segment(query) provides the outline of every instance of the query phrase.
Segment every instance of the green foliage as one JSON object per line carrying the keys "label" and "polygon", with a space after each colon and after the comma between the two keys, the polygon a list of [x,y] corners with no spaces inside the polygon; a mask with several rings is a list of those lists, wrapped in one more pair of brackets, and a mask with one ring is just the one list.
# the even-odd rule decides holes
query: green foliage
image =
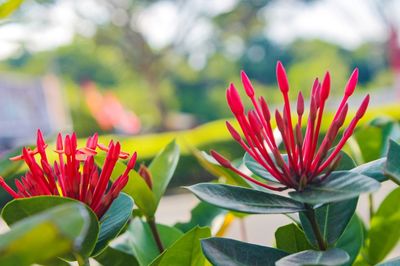
{"label": "green foliage", "polygon": [[132,198],[124,193],[120,193],[120,195],[115,199],[110,207],[106,212],[100,219],[100,228],[98,237],[95,248],[92,253],[92,257],[100,253],[103,249],[107,247],[108,243],[113,239],[118,236],[131,217],[131,215],[133,208],[133,202]]}
{"label": "green foliage", "polygon": [[0,265],[30,265],[34,263],[43,263],[68,254],[80,254],[85,253],[86,245],[83,241],[91,231],[91,212],[81,204],[77,203],[68,203],[50,209],[45,212],[38,213],[12,224],[11,230],[0,237]]}
{"label": "green foliage", "polygon": [[366,240],[367,245],[364,252],[366,261],[371,264],[376,264],[382,261],[396,245],[400,238],[400,232],[397,227],[400,223],[400,205],[398,204],[400,201],[400,188],[396,188],[386,197],[379,207],[377,211],[371,219],[370,228],[368,232],[367,241]]}
{"label": "green foliage", "polygon": [[[326,204],[320,207],[315,209],[311,215],[315,215],[316,221],[323,237],[324,242],[329,246],[333,246],[336,242],[341,236],[345,230],[356,209],[358,198],[353,199],[331,203]],[[312,245],[316,247],[318,246],[318,242],[313,231],[312,225],[309,220],[306,213],[302,212],[300,215],[300,220],[303,228],[308,239]]]}
{"label": "green foliage", "polygon": [[[124,234],[128,241],[124,245],[126,246],[125,249],[130,251],[135,257],[141,265],[148,265],[159,255],[159,251],[148,224],[137,218],[130,222],[130,224],[126,233]],[[156,225],[159,232],[162,244],[163,244],[164,248],[168,248],[178,239],[183,236],[182,232],[175,228],[164,225]]]}
{"label": "green foliage", "polygon": [[353,215],[352,219],[351,219],[342,235],[336,243],[335,247],[339,248],[345,251],[350,255],[350,260],[343,266],[350,266],[356,259],[363,245],[364,241],[364,232],[361,219],[356,215]]}
{"label": "green foliage", "polygon": [[[17,222],[34,215],[58,206],[72,203],[81,205],[87,209],[87,218],[91,223],[87,222],[88,225],[87,232],[84,239],[84,243],[78,256],[85,258],[89,258],[95,246],[99,232],[99,224],[96,215],[86,206],[78,201],[68,198],[53,196],[39,196],[41,197],[36,197],[16,199],[8,203],[3,209],[1,215],[5,222],[10,226],[11,226]],[[70,253],[66,258],[74,261],[74,256]]]}
{"label": "green foliage", "polygon": [[221,184],[201,183],[189,187],[187,188],[200,199],[206,202],[222,208],[243,213],[258,214],[266,214],[289,213],[304,211],[304,205],[298,201],[278,195],[256,190]]}
{"label": "green foliage", "polygon": [[6,0],[6,1],[0,4],[0,19],[4,19],[5,18],[15,11],[23,2],[25,0]]}
{"label": "green foliage", "polygon": [[279,249],[289,253],[290,254],[295,253],[306,250],[312,249],[312,247],[309,243],[303,231],[295,224],[292,223],[287,225],[280,227],[276,230],[275,235],[276,247]]}
{"label": "green foliage", "polygon": [[205,258],[201,251],[200,240],[211,236],[210,228],[205,227],[201,228],[199,227],[194,227],[194,228],[181,237],[159,256],[149,265],[154,266],[159,266],[180,265],[203,266],[205,262]]}
{"label": "green foliage", "polygon": [[388,175],[391,180],[397,184],[400,185],[400,166],[399,168],[400,162],[400,145],[393,141],[390,141],[389,148],[387,156],[387,161],[384,170],[385,174]]}
{"label": "green foliage", "polygon": [[357,197],[359,194],[363,193],[374,192],[379,188],[380,184],[375,180],[366,176],[348,171],[336,171],[329,175],[323,182],[316,184],[310,184],[302,191],[293,191],[288,194],[295,200],[311,204],[319,204],[340,201]]}
{"label": "green foliage", "polygon": [[96,261],[100,263],[104,266],[108,265],[119,266],[127,266],[125,265],[134,266],[139,266],[139,264],[134,256],[125,252],[122,250],[115,248],[111,247],[107,247],[104,251],[97,256],[95,258]]}
{"label": "green foliage", "polygon": [[226,214],[226,211],[222,209],[209,204],[205,202],[201,201],[191,210],[191,216],[190,220],[184,223],[178,223],[173,226],[184,232],[188,232],[188,231],[196,226],[211,226],[212,223],[216,217]]}
{"label": "green foliage", "polygon": [[228,265],[244,265],[255,266],[257,265],[274,266],[276,261],[288,255],[287,253],[278,249],[246,243],[231,239],[213,237],[201,241],[202,249],[205,256],[212,264],[217,266]]}
{"label": "green foliage", "polygon": [[344,251],[340,249],[334,248],[335,249],[330,249],[326,251],[321,251],[309,250],[290,255],[283,258],[276,262],[276,266],[295,266],[302,265],[306,266],[315,265],[323,265],[330,266],[341,265],[349,261],[349,255]]}

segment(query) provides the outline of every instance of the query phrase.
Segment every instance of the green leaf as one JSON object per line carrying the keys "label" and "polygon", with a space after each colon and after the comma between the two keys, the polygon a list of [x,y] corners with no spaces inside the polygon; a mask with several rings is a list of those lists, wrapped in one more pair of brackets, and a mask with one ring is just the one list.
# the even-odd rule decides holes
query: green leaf
{"label": "green leaf", "polygon": [[384,168],[384,172],[388,175],[391,180],[397,184],[400,185],[400,145],[395,142],[391,140],[390,139],[389,147],[386,164]]}
{"label": "green leaf", "polygon": [[292,199],[277,195],[268,193],[261,191],[245,188],[227,185],[206,183],[200,183],[187,188],[196,195],[200,199],[206,202],[225,209],[246,213],[259,214],[266,214],[289,213],[297,212],[305,210],[303,204]]}
{"label": "green leaf", "polygon": [[115,199],[110,207],[105,214],[101,217],[100,222],[100,228],[97,242],[92,254],[94,256],[99,253],[107,246],[110,241],[116,237],[127,223],[131,215],[133,208],[133,202],[132,198],[124,193],[120,193],[120,195]]}
{"label": "green leaf", "polygon": [[132,255],[127,253],[122,250],[115,248],[111,247],[107,247],[104,251],[97,256],[95,258],[96,261],[105,266],[109,265],[118,266],[127,266],[125,265],[134,266],[139,266],[139,264],[135,257]]}
{"label": "green leaf", "polygon": [[135,201],[135,203],[145,216],[153,217],[157,209],[157,204],[158,206],[157,200],[153,192],[149,187],[143,178],[136,172],[132,171],[129,175],[130,177],[127,186],[125,187],[126,191],[132,196]]}
{"label": "green leaf", "polygon": [[350,259],[344,266],[351,266],[355,260],[359,252],[362,247],[364,240],[364,232],[361,220],[359,219],[357,215],[353,215],[353,216],[341,237],[337,242],[335,247],[339,248],[345,251],[350,255]]}
{"label": "green leaf", "polygon": [[153,181],[153,191],[155,195],[157,204],[161,198],[163,196],[177,166],[179,158],[179,147],[176,143],[176,141],[172,141],[153,159],[148,168],[152,175]]}
{"label": "green leaf", "polygon": [[[340,154],[342,157],[339,162],[338,166],[335,169],[335,171],[349,170],[354,168],[355,166],[356,168],[356,164],[354,161],[348,154],[343,151],[340,151]],[[333,152],[335,148],[331,148],[328,153],[329,153]]]}
{"label": "green leaf", "polygon": [[[330,246],[334,245],[337,240],[338,240],[345,230],[353,215],[356,209],[358,198],[353,198],[353,199],[337,202],[326,204],[314,210],[316,220],[321,232],[325,242]],[[306,234],[307,238],[314,247],[318,247],[318,242],[313,232],[310,222],[305,213],[300,213],[300,220],[303,228]]]}
{"label": "green leaf", "polygon": [[344,251],[340,249],[335,248],[325,251],[321,251],[309,250],[287,256],[277,261],[276,266],[291,266],[308,265],[306,266],[315,265],[324,265],[328,266],[333,265],[331,266],[341,265],[345,263],[349,260],[349,255]]}
{"label": "green leaf", "polygon": [[395,257],[397,258],[394,258],[385,262],[377,264],[376,266],[396,266],[400,265],[400,257]]}
{"label": "green leaf", "polygon": [[259,265],[268,266],[274,266],[276,261],[288,255],[286,252],[276,249],[268,247],[257,245],[247,243],[231,239],[212,237],[201,241],[202,249],[205,256],[215,266],[235,265],[242,266],[255,266]]}
{"label": "green leaf", "polygon": [[244,157],[243,160],[244,163],[247,168],[254,174],[262,178],[271,182],[277,183],[281,183],[273,176],[261,165],[256,161],[255,161],[253,157],[252,157],[246,152]]}
{"label": "green leaf", "polygon": [[91,212],[81,204],[77,203],[68,203],[50,209],[44,212],[36,214],[12,224],[10,231],[0,236],[0,265],[30,265],[34,263],[44,263],[53,259],[59,256],[63,256],[67,254],[81,254],[84,247],[84,239],[87,239],[86,235],[89,231],[91,226]]}
{"label": "green leaf", "polygon": [[[149,225],[138,218],[135,218],[130,224],[127,231],[124,235],[127,239],[127,249],[130,249],[140,264],[141,265],[147,265],[150,263],[160,254],[155,241],[152,234]],[[184,234],[176,228],[163,225],[157,225],[161,240],[165,249],[169,247],[177,240]]]}
{"label": "green leaf", "polygon": [[336,171],[329,175],[323,182],[316,184],[310,184],[302,191],[293,191],[288,194],[294,199],[305,203],[314,204],[320,204],[340,201],[357,197],[359,194],[363,193],[374,192],[380,187],[380,183],[369,177],[355,173],[346,171]]}
{"label": "green leaf", "polygon": [[[73,199],[64,197],[52,196],[36,196],[38,197],[22,198],[13,200],[6,205],[3,209],[1,215],[5,222],[10,226],[19,221],[23,219],[57,206],[70,203],[80,204],[86,208],[87,208],[90,220],[90,226],[87,233],[84,241],[84,245],[79,255],[85,258],[89,257],[91,253],[94,248],[98,235],[99,231],[99,226],[98,221],[96,216],[91,209],[82,203]],[[67,259],[72,259],[74,258],[68,255]]]}
{"label": "green leaf", "polygon": [[8,0],[1,4],[0,5],[0,18],[3,19],[8,16],[12,13],[22,4],[23,0]]}
{"label": "green leaf", "polygon": [[215,218],[226,213],[226,210],[219,208],[205,202],[200,201],[191,211],[191,217],[189,221],[184,223],[178,223],[173,226],[177,228],[183,232],[187,232],[196,226],[211,226],[211,225]]}
{"label": "green leaf", "polygon": [[276,247],[281,250],[285,251],[289,253],[295,253],[313,248],[308,242],[304,233],[296,224],[291,223],[291,224],[286,225],[278,228],[275,233]]}
{"label": "green leaf", "polygon": [[203,266],[205,262],[205,258],[202,253],[200,243],[200,239],[206,238],[211,236],[210,228],[206,227],[201,228],[199,227],[195,227],[184,235],[173,244],[167,249],[151,263],[151,266],[159,266],[180,265]]}
{"label": "green leaf", "polygon": [[380,182],[386,181],[387,179],[388,178],[384,175],[384,171],[383,169],[386,162],[386,158],[380,158],[380,159],[369,162],[365,164],[363,164],[351,170],[351,172],[352,172],[364,175],[372,178]]}
{"label": "green leaf", "polygon": [[376,264],[384,259],[396,245],[400,237],[400,232],[399,228],[400,220],[400,188],[396,188],[385,198],[374,215],[371,220],[370,227],[367,240],[366,254],[367,261],[371,264]]}

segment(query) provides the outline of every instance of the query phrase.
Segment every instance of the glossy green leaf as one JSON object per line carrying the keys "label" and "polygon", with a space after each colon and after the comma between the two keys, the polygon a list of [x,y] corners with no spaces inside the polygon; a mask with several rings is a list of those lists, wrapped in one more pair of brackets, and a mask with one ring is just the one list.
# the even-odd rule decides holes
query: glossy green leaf
{"label": "glossy green leaf", "polygon": [[[315,217],[320,230],[325,242],[330,246],[334,245],[337,240],[338,240],[345,230],[353,215],[356,209],[358,198],[347,200],[339,202],[330,203],[314,209]],[[307,238],[314,247],[318,247],[318,242],[314,234],[312,229],[311,224],[305,213],[300,213],[300,220],[303,228],[306,234]]]}
{"label": "glossy green leaf", "polygon": [[343,266],[351,266],[355,260],[361,249],[364,241],[364,232],[361,220],[356,216],[358,215],[353,215],[353,216],[345,230],[340,238],[336,243],[335,247],[339,248],[345,251],[349,254],[350,258],[348,262]]}
{"label": "glossy green leaf", "polygon": [[376,266],[396,266],[400,265],[400,257],[395,257],[397,258],[394,258],[390,260],[386,261],[382,263],[377,264]]}
{"label": "glossy green leaf", "polygon": [[21,266],[28,265],[35,263],[44,263],[53,259],[59,256],[63,256],[67,254],[81,254],[85,244],[84,240],[91,226],[91,212],[81,204],[77,203],[68,203],[54,207],[43,212],[36,214],[12,224],[11,230],[0,236],[0,265],[10,266],[15,265]]}
{"label": "glossy green leaf", "polygon": [[139,266],[138,262],[134,256],[119,249],[112,247],[107,247],[106,249],[97,256],[96,255],[95,260],[104,266],[112,265],[115,266],[127,266],[125,265],[134,266]]}
{"label": "glossy green leaf", "polygon": [[271,182],[278,183],[280,182],[273,176],[261,165],[256,161],[247,153],[246,153],[243,159],[243,161],[246,167],[254,174],[262,178]]}
{"label": "glossy green leaf", "polygon": [[400,220],[400,188],[396,188],[383,201],[374,215],[371,220],[367,241],[367,246],[365,250],[367,261],[371,264],[376,264],[383,260],[397,244],[400,237],[400,232],[399,228]]}
{"label": "glossy green leaf", "polygon": [[304,210],[303,204],[292,199],[274,194],[267,193],[262,191],[234,186],[218,184],[204,183],[200,183],[187,188],[196,195],[201,200],[221,208],[239,212],[257,214],[268,214],[287,213],[298,212]]}
{"label": "glossy green leaf", "polygon": [[340,249],[335,248],[325,251],[321,251],[309,250],[287,256],[277,261],[276,266],[293,266],[308,265],[306,266],[315,265],[319,265],[334,266],[341,265],[345,263],[349,260],[349,255],[344,251]]}
{"label": "glossy green leaf", "polygon": [[[130,249],[140,264],[141,265],[147,265],[153,261],[160,254],[155,241],[152,234],[149,225],[138,218],[135,218],[130,224],[128,228],[127,232],[124,233],[124,237],[126,237],[127,245],[126,249]],[[176,228],[163,225],[157,225],[158,230],[160,234],[161,241],[165,249],[169,247],[177,240],[184,234]]]}
{"label": "glossy green leaf", "polygon": [[[3,209],[1,215],[5,222],[10,226],[19,221],[23,219],[47,210],[56,206],[62,205],[70,203],[80,204],[89,210],[88,211],[90,221],[90,226],[84,242],[85,243],[81,251],[80,256],[85,257],[89,257],[93,250],[99,233],[99,224],[96,215],[92,212],[90,208],[80,202],[70,198],[54,196],[39,196],[36,197],[16,199],[8,203]],[[72,257],[68,255],[67,259],[72,259]]]}
{"label": "glossy green leaf", "polygon": [[278,228],[275,233],[276,247],[281,250],[285,251],[289,253],[295,253],[306,250],[312,249],[312,246],[308,242],[304,233],[296,224],[291,223],[291,224],[286,225]]}
{"label": "glossy green leaf", "polygon": [[372,178],[380,182],[386,181],[388,179],[387,178],[384,173],[384,169],[383,169],[386,162],[386,158],[382,158],[377,160],[369,162],[370,163],[363,164],[351,170],[351,172],[352,172],[364,175]]}
{"label": "glossy green leaf", "polygon": [[224,215],[227,211],[223,209],[214,206],[205,202],[200,201],[191,211],[191,217],[189,221],[184,223],[178,223],[173,226],[177,228],[183,232],[187,232],[196,226],[211,226],[211,225],[215,218],[221,215]]}
{"label": "glossy green leaf", "polygon": [[[356,164],[354,161],[348,154],[343,151],[340,151],[341,158],[338,165],[335,169],[335,171],[349,170],[354,168],[355,166],[356,168]],[[331,148],[329,151],[329,153],[333,152],[334,148]]]}
{"label": "glossy green leaf", "polygon": [[384,171],[387,176],[393,181],[397,184],[400,185],[400,145],[394,141],[390,140],[389,147],[386,164],[384,168]]}
{"label": "glossy green leaf", "polygon": [[133,171],[129,175],[129,180],[127,185],[124,189],[124,193],[125,192],[132,196],[134,200],[136,205],[142,212],[145,216],[151,217],[155,214],[157,207],[157,203],[156,198],[154,194],[145,181],[137,172]]}
{"label": "glossy green leaf", "polygon": [[247,243],[231,239],[212,237],[201,241],[202,249],[205,256],[213,265],[218,266],[237,265],[256,266],[260,265],[267,266],[274,266],[276,261],[288,255],[289,254],[278,249]]}
{"label": "glossy green leaf", "polygon": [[180,265],[203,266],[205,262],[205,258],[202,252],[200,244],[200,240],[211,236],[210,228],[205,227],[201,228],[199,227],[195,227],[180,238],[167,249],[151,263],[151,266],[161,266]]}
{"label": "glossy green leaf", "polygon": [[115,238],[121,231],[130,219],[133,208],[133,202],[132,198],[124,193],[120,193],[120,195],[115,199],[110,207],[105,214],[101,217],[100,222],[100,228],[97,242],[92,254],[95,255],[102,251],[108,244],[108,242]]}
{"label": "glossy green leaf", "polygon": [[354,198],[363,193],[368,193],[376,191],[380,187],[380,183],[369,177],[355,173],[346,171],[336,171],[329,175],[323,182],[316,184],[310,184],[302,191],[293,191],[288,193],[292,198],[305,203],[314,204],[320,204],[339,201]]}
{"label": "glossy green leaf", "polygon": [[22,4],[23,0],[7,0],[1,4],[0,5],[0,18],[3,19],[8,16],[16,10]]}
{"label": "glossy green leaf", "polygon": [[174,173],[178,163],[179,157],[179,147],[176,143],[176,141],[172,141],[153,159],[148,168],[152,175],[153,181],[153,191],[155,195],[157,203],[157,205],[159,201],[164,194],[167,187]]}

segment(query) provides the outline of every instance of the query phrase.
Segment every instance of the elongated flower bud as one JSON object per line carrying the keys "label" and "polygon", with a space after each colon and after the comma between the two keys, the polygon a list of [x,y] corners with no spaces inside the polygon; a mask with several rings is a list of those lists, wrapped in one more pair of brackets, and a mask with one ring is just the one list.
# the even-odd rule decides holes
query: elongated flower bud
{"label": "elongated flower bud", "polygon": [[345,95],[348,97],[352,95],[356,87],[358,80],[359,72],[358,68],[355,68],[350,77],[346,85],[345,90]]}
{"label": "elongated flower bud", "polygon": [[231,164],[229,160],[227,160],[227,159],[217,152],[213,150],[211,150],[210,153],[213,158],[222,166],[228,168],[232,167],[231,166]]}
{"label": "elongated flower bud", "polygon": [[265,97],[260,97],[260,103],[262,111],[264,118],[266,121],[270,121],[270,119],[271,117],[269,108],[264,98]]}
{"label": "elongated flower bud", "polygon": [[254,90],[252,85],[248,77],[244,71],[241,71],[241,76],[243,85],[246,93],[250,98],[254,97]]}
{"label": "elongated flower bud", "polygon": [[240,135],[231,124],[227,121],[226,122],[226,126],[231,135],[236,141],[240,141],[241,140],[241,136]]}
{"label": "elongated flower bud", "polygon": [[330,80],[330,76],[329,72],[326,72],[324,79],[322,83],[321,91],[321,95],[320,100],[323,102],[325,102],[329,95],[330,91],[331,82]]}
{"label": "elongated flower bud", "polygon": [[235,115],[240,115],[244,113],[244,107],[239,94],[233,84],[231,84],[227,91],[227,100],[230,107],[232,111]]}
{"label": "elongated flower bud", "polygon": [[300,91],[298,95],[297,106],[297,112],[298,116],[302,116],[304,112],[304,100],[303,96],[301,92]]}
{"label": "elongated flower bud", "polygon": [[276,69],[276,73],[278,85],[282,93],[286,94],[289,90],[289,85],[285,69],[280,61],[278,61],[277,64]]}
{"label": "elongated flower bud", "polygon": [[359,119],[361,119],[365,113],[368,107],[370,98],[369,93],[364,99],[362,102],[362,103],[359,108],[356,114],[356,118]]}

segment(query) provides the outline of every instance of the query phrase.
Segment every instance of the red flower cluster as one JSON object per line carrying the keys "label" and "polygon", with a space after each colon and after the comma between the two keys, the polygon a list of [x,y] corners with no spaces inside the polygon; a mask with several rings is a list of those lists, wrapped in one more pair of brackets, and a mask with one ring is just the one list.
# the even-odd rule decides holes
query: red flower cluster
{"label": "red flower cluster", "polygon": [[[47,145],[40,130],[38,130],[37,137],[37,147],[32,150],[28,148],[23,148],[22,155],[11,158],[11,160],[24,160],[30,170],[19,180],[15,179],[16,191],[6,184],[2,177],[0,177],[0,184],[13,198],[20,198],[44,195],[52,195],[72,198],[80,201],[88,205],[96,214],[100,218],[107,210],[113,201],[128,182],[128,175],[130,171],[134,167],[137,157],[136,152],[132,155],[127,165],[125,172],[119,177],[115,181],[111,186],[108,185],[114,168],[119,158],[124,159],[129,158],[129,154],[121,151],[120,143],[111,141],[107,147],[98,143],[98,136],[96,134],[88,138],[86,147],[79,149],[77,147],[77,139],[75,133],[64,138],[59,133],[55,152],[58,154],[58,159],[52,167],[47,158],[46,151]],[[107,152],[103,167],[100,174],[98,169],[94,161],[94,157],[97,153],[96,148],[98,148]],[[38,155],[39,159],[34,157]]]}
{"label": "red flower cluster", "polygon": [[245,114],[245,110],[239,94],[232,83],[227,90],[227,101],[243,132],[244,140],[230,122],[225,122],[231,135],[243,148],[247,153],[281,183],[285,187],[277,187],[265,184],[245,174],[232,166],[230,162],[215,151],[211,151],[212,156],[223,166],[232,170],[248,180],[271,190],[283,190],[287,188],[302,190],[309,182],[320,182],[334,170],[341,158],[340,151],[353,132],[358,122],[365,113],[369,103],[369,94],[364,98],[355,116],[345,130],[333,151],[329,152],[346,118],[348,110],[348,99],[354,92],[358,79],[358,69],[354,70],[345,88],[345,92],[338,109],[329,128],[321,143],[318,145],[321,123],[326,102],[330,92],[330,76],[328,71],[321,84],[316,78],[312,88],[308,118],[304,133],[302,129],[302,120],[304,112],[304,100],[300,91],[297,100],[297,123],[293,125],[291,109],[288,93],[289,85],[284,67],[278,61],[276,71],[278,85],[284,99],[283,112],[275,111],[275,118],[276,124],[281,134],[283,143],[287,154],[287,158],[282,157],[272,131],[270,110],[264,98],[256,99],[252,84],[245,73],[241,73],[243,86],[254,107]]}

